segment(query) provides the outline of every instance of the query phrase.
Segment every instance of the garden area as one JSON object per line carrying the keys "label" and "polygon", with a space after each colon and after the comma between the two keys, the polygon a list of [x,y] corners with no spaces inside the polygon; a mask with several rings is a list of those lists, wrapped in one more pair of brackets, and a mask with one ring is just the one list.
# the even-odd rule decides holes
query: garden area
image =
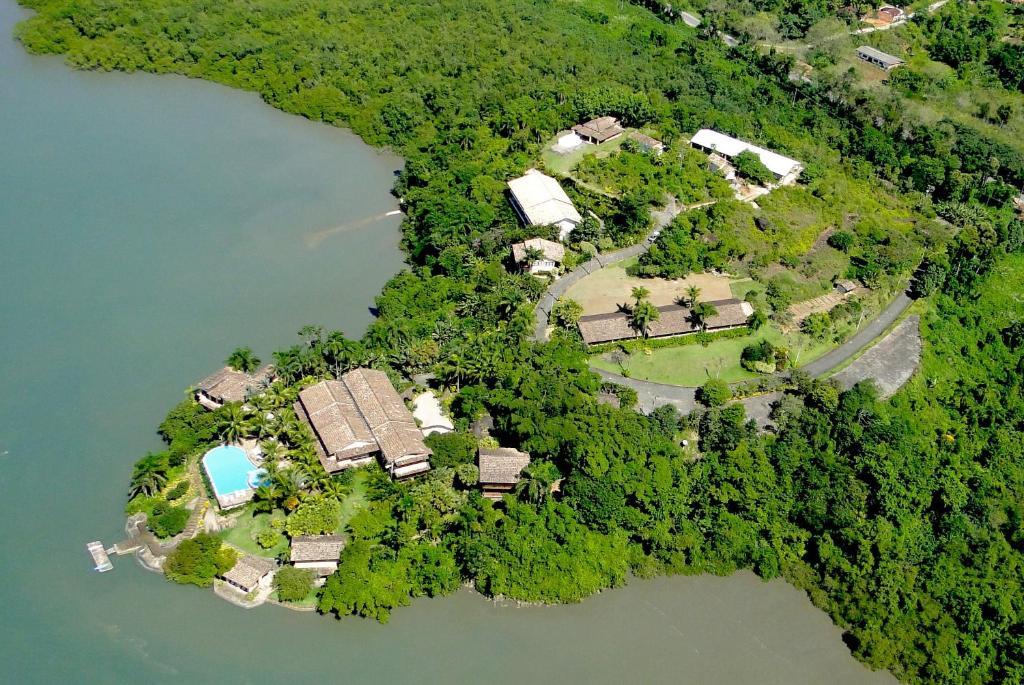
{"label": "garden area", "polygon": [[634,378],[678,386],[698,387],[711,378],[718,378],[729,383],[757,378],[763,374],[743,368],[741,359],[745,349],[763,342],[787,351],[790,363],[799,366],[819,357],[835,346],[831,341],[815,340],[797,332],[784,335],[776,326],[768,325],[748,336],[716,339],[703,346],[694,338],[678,338],[680,345],[637,350],[629,354],[618,350],[594,355],[591,359],[591,366]]}

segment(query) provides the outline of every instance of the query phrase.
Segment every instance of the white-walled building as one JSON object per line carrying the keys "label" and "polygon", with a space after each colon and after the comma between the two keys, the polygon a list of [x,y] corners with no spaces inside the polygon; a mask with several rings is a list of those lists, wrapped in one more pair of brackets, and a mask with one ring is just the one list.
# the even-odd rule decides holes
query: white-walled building
{"label": "white-walled building", "polygon": [[[540,238],[535,238],[511,245],[513,259],[516,264],[527,270],[530,274],[552,273],[556,272],[564,259],[565,251],[564,246],[558,243]],[[529,254],[533,250],[540,252],[540,258],[531,259]]]}
{"label": "white-walled building", "polygon": [[763,165],[776,177],[778,185],[790,185],[794,183],[803,169],[802,163],[782,155],[710,129],[700,129],[691,139],[691,146],[710,155],[716,154],[730,161],[742,152],[748,151],[758,156]]}
{"label": "white-walled building", "polygon": [[583,219],[557,180],[531,168],[524,176],[508,181],[512,204],[521,220],[528,225],[556,225],[559,230],[559,239],[564,240],[568,235]]}

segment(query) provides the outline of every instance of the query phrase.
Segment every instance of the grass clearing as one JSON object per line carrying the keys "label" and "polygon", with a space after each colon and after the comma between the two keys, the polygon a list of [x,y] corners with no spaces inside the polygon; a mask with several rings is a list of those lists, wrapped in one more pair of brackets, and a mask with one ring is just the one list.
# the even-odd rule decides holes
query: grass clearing
{"label": "grass clearing", "polygon": [[284,518],[285,514],[283,510],[276,510],[272,513],[260,513],[252,516],[252,506],[250,505],[240,514],[232,528],[220,532],[220,537],[229,544],[242,550],[247,553],[264,557],[275,557],[289,548],[289,541],[282,532],[282,541],[271,549],[264,549],[256,542],[255,537],[261,532],[271,529],[270,522],[272,518]]}
{"label": "grass clearing", "polygon": [[746,346],[764,340],[789,349],[791,357],[800,366],[817,358],[837,345],[831,342],[817,342],[797,333],[784,334],[774,326],[767,326],[749,336],[715,341],[706,346],[694,344],[638,352],[630,355],[621,367],[609,358],[612,353],[604,353],[591,358],[592,366],[617,373],[628,372],[628,377],[674,385],[696,387],[716,376],[729,383],[757,378],[761,375],[750,372],[740,366],[740,355]]}
{"label": "grass clearing", "polygon": [[556,152],[553,148],[557,143],[558,137],[567,133],[563,131],[551,139],[545,147],[541,157],[544,170],[555,176],[572,177],[572,172],[582,159],[587,156],[606,157],[613,153],[618,151],[622,143],[633,129],[626,129],[627,133],[613,140],[597,145],[585,143],[570,151],[562,153]]}

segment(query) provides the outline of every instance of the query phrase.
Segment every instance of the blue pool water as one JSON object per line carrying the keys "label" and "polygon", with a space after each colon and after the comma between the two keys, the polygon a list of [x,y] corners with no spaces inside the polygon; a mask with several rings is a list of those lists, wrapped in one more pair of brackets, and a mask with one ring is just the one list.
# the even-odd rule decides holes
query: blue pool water
{"label": "blue pool water", "polygon": [[231,445],[221,445],[211,450],[205,454],[202,461],[207,474],[212,485],[218,496],[224,496],[236,492],[257,487],[261,484],[263,470],[254,468],[242,448]]}

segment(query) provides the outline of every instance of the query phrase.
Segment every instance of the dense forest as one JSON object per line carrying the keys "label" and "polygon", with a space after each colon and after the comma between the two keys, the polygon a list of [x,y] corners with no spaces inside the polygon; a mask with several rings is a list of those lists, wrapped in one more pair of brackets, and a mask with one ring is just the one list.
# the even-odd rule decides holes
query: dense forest
{"label": "dense forest", "polygon": [[[308,326],[300,344],[274,355],[282,380],[262,402],[284,408],[300,385],[367,363],[388,370],[400,385],[412,374],[431,370],[452,392],[458,432],[431,440],[436,471],[426,480],[396,485],[375,470],[367,476],[368,503],[349,521],[341,568],[319,595],[320,611],[385,618],[412,597],[450,593],[465,579],[487,594],[526,600],[574,601],[636,575],[754,570],[764,578],[783,577],[804,590],[843,627],[853,653],[873,667],[890,669],[905,682],[982,683],[1024,681],[1024,496],[1023,309],[1015,294],[1024,291],[1024,227],[1008,202],[1024,181],[1024,155],[953,120],[926,122],[837,78],[805,83],[790,79],[793,59],[743,43],[735,47],[629,4],[554,0],[393,1],[179,0],[26,0],[39,13],[19,27],[18,37],[34,52],[63,54],[75,67],[181,73],[259,92],[272,106],[351,128],[372,144],[392,146],[408,160],[395,189],[406,209],[403,233],[410,264],[377,298],[378,317],[360,341]],[[807,194],[825,206],[851,196],[861,214],[880,218],[854,222],[848,247],[863,278],[914,273],[913,291],[924,314],[925,359],[920,374],[891,401],[881,402],[868,384],[846,391],[801,376],[773,413],[778,432],[759,435],[736,404],[709,408],[684,418],[665,408],[648,416],[596,402],[601,385],[578,342],[566,335],[541,346],[526,340],[542,283],[509,271],[502,264],[509,242],[526,236],[506,202],[503,183],[532,164],[543,141],[578,119],[607,114],[658,130],[669,145],[705,125],[757,141],[804,160]],[[152,482],[228,432],[280,434],[304,469],[316,472],[308,437],[285,413],[278,426],[263,426],[233,405],[209,415],[186,402],[160,427],[169,447],[136,465],[135,485]],[[498,441],[529,451],[535,459],[516,493],[495,506],[476,493],[471,422],[492,415]],[[688,270],[718,265],[758,246],[744,244],[756,227],[734,238],[713,227],[728,206],[681,220],[661,242],[677,256],[648,266]],[[332,489],[350,486],[313,472],[265,493],[269,506],[293,509],[295,530],[313,530]],[[640,237],[646,208],[629,194],[600,205],[619,245]],[[790,17],[786,35],[802,36],[819,17],[840,12],[835,2],[752,3]],[[176,570],[185,581],[203,585],[224,561],[205,537],[188,550],[204,572]],[[794,258],[807,238],[779,226],[779,244],[763,251],[765,260]],[[680,431],[699,430],[701,459],[688,461],[678,443]],[[595,180],[620,180],[623,169],[590,168]],[[139,488],[138,508],[160,487]]]}

